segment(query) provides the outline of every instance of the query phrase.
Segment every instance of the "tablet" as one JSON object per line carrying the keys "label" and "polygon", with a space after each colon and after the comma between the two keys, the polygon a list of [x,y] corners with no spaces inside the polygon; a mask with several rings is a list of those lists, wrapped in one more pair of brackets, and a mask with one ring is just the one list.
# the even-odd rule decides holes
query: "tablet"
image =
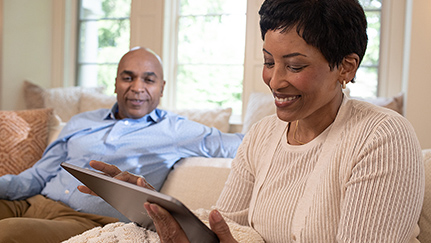
{"label": "tablet", "polygon": [[151,219],[148,215],[144,207],[144,202],[156,203],[171,213],[185,232],[190,242],[219,242],[216,234],[212,231],[183,204],[178,200],[168,195],[113,178],[96,171],[82,168],[65,162],[60,165],[80,181],[126,217],[131,221],[145,228],[155,231],[154,225]]}

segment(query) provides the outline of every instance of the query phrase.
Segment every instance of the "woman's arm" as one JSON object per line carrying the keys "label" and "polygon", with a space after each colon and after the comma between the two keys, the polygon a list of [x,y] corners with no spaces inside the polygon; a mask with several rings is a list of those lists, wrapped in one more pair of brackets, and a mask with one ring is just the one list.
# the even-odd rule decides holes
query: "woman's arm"
{"label": "woman's arm", "polygon": [[412,128],[403,117],[392,117],[378,125],[363,147],[358,155],[358,160],[352,169],[352,173],[346,185],[345,197],[341,205],[341,216],[337,238],[341,242],[406,242],[417,236],[412,235],[417,224],[423,201],[424,185],[424,178],[423,163],[419,144]]}

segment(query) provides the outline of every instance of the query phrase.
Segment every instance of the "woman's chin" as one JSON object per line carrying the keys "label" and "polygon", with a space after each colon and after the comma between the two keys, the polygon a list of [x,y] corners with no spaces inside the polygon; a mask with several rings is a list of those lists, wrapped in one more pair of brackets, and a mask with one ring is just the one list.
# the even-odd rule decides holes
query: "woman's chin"
{"label": "woman's chin", "polygon": [[293,118],[291,114],[285,111],[278,109],[277,110],[277,117],[281,120],[286,122],[290,122],[295,120],[297,119]]}

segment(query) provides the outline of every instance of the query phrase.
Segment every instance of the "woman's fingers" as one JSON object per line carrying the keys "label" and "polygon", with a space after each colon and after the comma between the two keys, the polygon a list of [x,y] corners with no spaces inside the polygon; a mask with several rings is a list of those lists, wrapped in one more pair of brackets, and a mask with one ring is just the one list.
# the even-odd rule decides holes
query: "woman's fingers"
{"label": "woman's fingers", "polygon": [[156,230],[162,243],[175,242],[189,242],[189,241],[185,233],[179,225],[177,221],[173,218],[171,214],[161,207],[156,204],[145,202],[144,206],[148,213],[150,217],[151,217],[156,228]]}
{"label": "woman's fingers", "polygon": [[220,241],[220,242],[225,243],[237,242],[233,237],[227,224],[220,213],[216,210],[212,210],[210,213],[209,217],[209,221],[211,229],[218,237]]}

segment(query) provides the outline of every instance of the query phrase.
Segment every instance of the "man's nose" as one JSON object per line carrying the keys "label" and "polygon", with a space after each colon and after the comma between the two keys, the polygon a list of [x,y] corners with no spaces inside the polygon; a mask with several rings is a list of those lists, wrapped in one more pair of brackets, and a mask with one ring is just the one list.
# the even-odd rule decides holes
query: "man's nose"
{"label": "man's nose", "polygon": [[139,93],[144,92],[146,91],[145,82],[143,82],[140,80],[134,80],[136,81],[132,82],[131,88],[130,90],[135,93]]}

